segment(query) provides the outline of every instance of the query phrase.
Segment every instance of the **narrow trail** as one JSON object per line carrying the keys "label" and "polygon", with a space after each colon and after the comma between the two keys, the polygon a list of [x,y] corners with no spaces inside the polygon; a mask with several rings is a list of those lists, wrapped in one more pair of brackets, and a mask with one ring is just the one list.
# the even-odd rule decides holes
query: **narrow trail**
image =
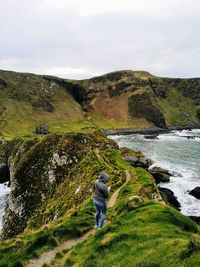
{"label": "narrow trail", "polygon": [[126,179],[125,183],[114,192],[108,202],[107,206],[108,208],[112,208],[115,204],[119,193],[122,187],[123,187],[130,181],[131,177],[130,173],[127,171],[126,172]]}
{"label": "narrow trail", "polygon": [[112,170],[113,169],[102,156],[103,155],[100,155],[99,149],[95,149],[95,153],[99,161],[105,165],[110,169]]}
{"label": "narrow trail", "polygon": [[[96,232],[96,230],[95,229],[91,229],[82,236],[78,238],[65,241],[55,248],[49,251],[42,254],[39,258],[31,260],[27,265],[27,267],[42,267],[44,263],[49,263],[55,258],[56,254],[60,252],[60,253],[64,250],[65,250],[69,249],[77,244],[82,241],[83,241]],[[112,208],[115,204],[117,200],[117,198],[121,189],[130,181],[131,177],[130,173],[127,170],[126,172],[126,179],[125,183],[114,192],[108,202],[107,206],[108,208]],[[109,225],[110,221],[105,221],[104,226],[105,226]]]}

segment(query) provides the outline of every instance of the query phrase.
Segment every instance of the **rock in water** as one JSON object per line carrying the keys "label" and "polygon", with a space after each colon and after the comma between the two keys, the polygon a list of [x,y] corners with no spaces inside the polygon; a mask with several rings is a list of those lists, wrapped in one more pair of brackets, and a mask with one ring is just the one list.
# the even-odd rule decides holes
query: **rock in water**
{"label": "rock in water", "polygon": [[179,202],[172,191],[170,189],[166,188],[159,187],[159,189],[164,196],[164,199],[166,199],[168,203],[174,207],[178,210],[180,210],[181,205],[180,204]]}
{"label": "rock in water", "polygon": [[149,171],[154,178],[157,184],[161,182],[169,182],[170,180],[171,173],[167,170],[160,167],[156,167],[156,166],[150,169],[149,170]]}
{"label": "rock in water", "polygon": [[195,188],[188,193],[198,199],[200,199],[200,187],[197,187]]}

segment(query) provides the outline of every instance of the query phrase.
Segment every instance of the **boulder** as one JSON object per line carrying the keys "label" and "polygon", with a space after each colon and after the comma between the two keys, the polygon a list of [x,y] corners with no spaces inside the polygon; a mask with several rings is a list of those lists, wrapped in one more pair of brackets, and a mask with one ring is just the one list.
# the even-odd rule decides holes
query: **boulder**
{"label": "boulder", "polygon": [[152,159],[145,157],[140,157],[138,160],[137,165],[139,167],[143,167],[141,168],[147,169],[154,163]]}
{"label": "boulder", "polygon": [[154,163],[153,160],[150,159],[146,157],[137,157],[132,155],[126,154],[124,155],[123,156],[124,160],[125,160],[133,166],[136,167],[141,167],[145,169],[147,169]]}
{"label": "boulder", "polygon": [[167,170],[160,167],[156,167],[156,166],[148,170],[154,178],[157,184],[161,182],[169,182],[170,180],[171,173]]}
{"label": "boulder", "polygon": [[140,197],[138,196],[132,196],[130,197],[129,197],[126,203],[127,207],[130,208],[134,207],[139,204],[145,201]]}
{"label": "boulder", "polygon": [[158,134],[153,134],[151,135],[144,135],[144,138],[147,139],[155,139],[153,140],[158,139]]}
{"label": "boulder", "polygon": [[197,187],[195,188],[188,193],[198,199],[200,199],[200,187]]}
{"label": "boulder", "polygon": [[9,181],[10,177],[9,176],[9,168],[7,164],[5,163],[0,163],[0,183],[4,183],[8,181]]}
{"label": "boulder", "polygon": [[49,132],[48,125],[44,124],[39,124],[41,125],[37,125],[36,128],[35,133],[38,134],[48,134]]}
{"label": "boulder", "polygon": [[180,210],[181,205],[180,204],[176,197],[175,196],[172,190],[171,190],[167,188],[158,187],[161,193],[162,196],[163,194],[163,199],[167,201],[167,202],[178,210]]}
{"label": "boulder", "polygon": [[138,158],[137,157],[126,154],[123,156],[123,157],[125,161],[126,161],[132,165],[132,166],[136,166],[138,161]]}

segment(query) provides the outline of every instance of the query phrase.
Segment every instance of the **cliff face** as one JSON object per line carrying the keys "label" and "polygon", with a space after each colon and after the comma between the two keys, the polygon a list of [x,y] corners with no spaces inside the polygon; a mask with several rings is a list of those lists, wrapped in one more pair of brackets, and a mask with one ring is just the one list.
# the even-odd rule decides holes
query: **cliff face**
{"label": "cliff face", "polygon": [[[3,238],[12,237],[20,233],[25,229],[30,218],[35,217],[31,224],[38,227],[61,216],[64,212],[77,205],[91,194],[90,189],[92,180],[87,180],[87,169],[85,165],[80,174],[78,168],[82,169],[79,163],[87,159],[90,166],[94,160],[95,154],[95,149],[102,150],[108,148],[112,148],[117,147],[116,143],[109,141],[102,136],[86,134],[71,134],[63,136],[53,134],[46,136],[43,140],[34,139],[25,141],[21,139],[11,144],[6,144],[0,147],[0,152],[1,160],[8,164],[10,172],[10,176],[11,190],[9,200],[6,208],[2,234]],[[61,202],[57,201],[59,200],[62,189],[57,189],[64,181],[65,187]],[[49,206],[45,204],[42,211],[37,213],[37,209],[44,203],[46,203],[51,198]],[[58,190],[59,197],[53,197],[55,190]],[[15,152],[7,150],[9,145],[13,147]],[[99,171],[98,166],[92,166],[95,172]],[[74,197],[75,192],[77,192],[77,197]],[[53,205],[51,202],[54,199]]]}

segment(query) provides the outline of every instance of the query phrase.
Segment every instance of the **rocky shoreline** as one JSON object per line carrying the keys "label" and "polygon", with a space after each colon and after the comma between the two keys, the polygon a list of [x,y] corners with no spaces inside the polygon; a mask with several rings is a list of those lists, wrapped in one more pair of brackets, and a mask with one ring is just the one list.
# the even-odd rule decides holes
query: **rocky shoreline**
{"label": "rocky shoreline", "polygon": [[[175,196],[173,191],[169,189],[162,186],[161,188],[159,185],[160,181],[162,183],[170,182],[170,178],[175,175],[173,172],[174,171],[166,170],[157,166],[152,168],[150,167],[151,163],[150,164],[146,166],[142,166],[140,165],[141,161],[136,161],[135,157],[132,155],[124,155],[124,159],[129,162],[132,166],[140,166],[146,169],[153,177],[155,181],[160,192],[164,198],[167,203],[172,206],[176,209],[180,211],[181,209],[181,205],[176,196]],[[108,135],[106,136],[113,135],[119,135],[140,134],[145,135],[145,138],[156,138],[160,134],[167,133],[171,133],[172,131],[200,129],[200,127],[192,127],[186,126],[188,127],[169,127],[164,129],[162,128],[158,128],[136,129],[131,128],[123,129],[108,129],[104,130],[104,134]],[[187,216],[195,222],[200,225],[200,216]],[[199,188],[194,188],[190,193],[191,195],[191,192],[198,189],[198,196],[195,195],[194,197],[199,198]],[[149,158],[149,163],[153,160]],[[144,159],[146,159],[145,155],[144,154]]]}
{"label": "rocky shoreline", "polygon": [[153,128],[127,128],[121,129],[123,128],[113,129],[104,129],[103,131],[105,135],[124,135],[135,134],[152,135],[158,135],[164,133],[170,133],[171,131],[182,130],[187,130],[200,129],[200,125],[198,126],[194,126],[172,126],[165,128],[157,128],[159,127]]}

